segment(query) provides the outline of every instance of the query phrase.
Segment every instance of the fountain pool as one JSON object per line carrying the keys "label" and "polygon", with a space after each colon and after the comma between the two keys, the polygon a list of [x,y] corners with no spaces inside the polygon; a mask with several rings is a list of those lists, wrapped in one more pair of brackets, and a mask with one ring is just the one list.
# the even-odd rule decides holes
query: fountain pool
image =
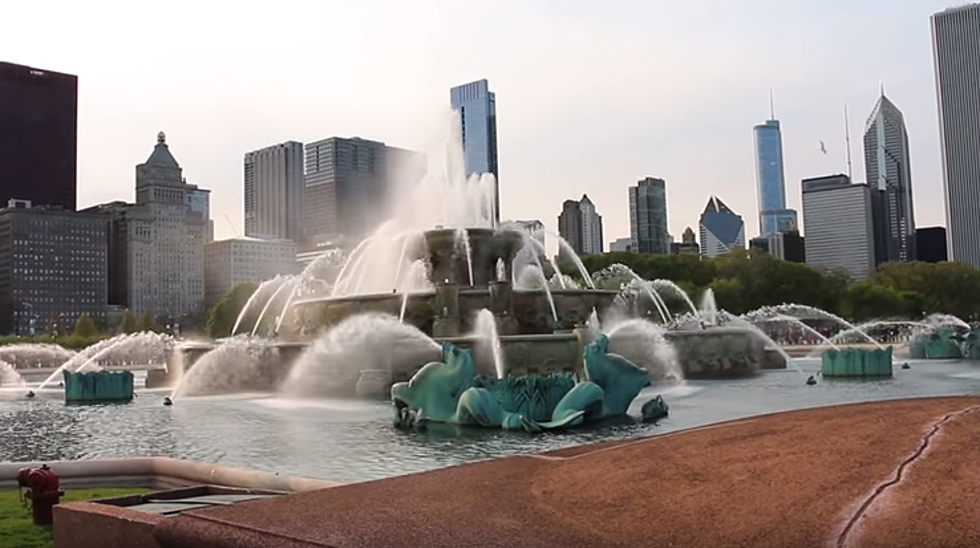
{"label": "fountain pool", "polygon": [[[966,362],[910,360],[910,370],[897,369],[892,379],[836,381],[829,379],[815,386],[804,386],[795,370],[765,371],[751,377],[721,381],[691,380],[679,385],[657,384],[644,390],[634,402],[631,415],[638,415],[639,405],[659,393],[670,403],[671,415],[655,426],[630,420],[603,423],[569,431],[536,435],[498,430],[431,426],[427,432],[403,432],[393,426],[390,402],[359,399],[314,399],[242,394],[231,396],[188,398],[170,408],[159,405],[166,391],[137,390],[140,397],[125,405],[81,407],[64,406],[60,390],[42,390],[31,400],[24,399],[23,389],[0,390],[0,461],[16,461],[138,456],[170,456],[347,482],[375,479],[519,453],[530,453],[608,439],[650,436],[721,421],[786,410],[862,401],[939,395],[980,393],[980,370]],[[819,360],[797,360],[805,371],[812,373],[819,369]]]}

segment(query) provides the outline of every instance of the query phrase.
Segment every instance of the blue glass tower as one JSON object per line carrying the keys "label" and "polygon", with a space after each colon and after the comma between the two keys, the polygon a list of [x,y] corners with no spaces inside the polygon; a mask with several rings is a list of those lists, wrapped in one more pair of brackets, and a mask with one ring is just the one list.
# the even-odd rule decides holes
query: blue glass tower
{"label": "blue glass tower", "polygon": [[780,123],[771,116],[767,122],[754,126],[758,194],[759,228],[760,236],[767,236],[775,233],[784,232],[796,227],[798,219],[794,210],[786,209],[783,158]]}
{"label": "blue glass tower", "polygon": [[[450,93],[451,105],[454,110],[459,113],[465,164],[467,175],[492,173],[495,179],[499,179],[498,169],[495,94],[489,90],[489,85],[486,79],[480,80],[451,88]],[[499,181],[495,189],[495,221],[499,223]]]}

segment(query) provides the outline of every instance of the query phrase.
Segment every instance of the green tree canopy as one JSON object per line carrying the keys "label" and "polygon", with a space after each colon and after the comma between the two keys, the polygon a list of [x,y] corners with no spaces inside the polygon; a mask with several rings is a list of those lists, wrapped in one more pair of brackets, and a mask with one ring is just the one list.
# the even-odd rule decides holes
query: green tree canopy
{"label": "green tree canopy", "polygon": [[155,322],[151,313],[149,312],[144,312],[140,317],[138,324],[139,331],[158,331],[158,327]]}
{"label": "green tree canopy", "polygon": [[129,334],[130,333],[134,333],[139,331],[139,322],[135,315],[131,311],[127,309],[124,313],[120,327],[120,332]]}
{"label": "green tree canopy", "polygon": [[98,332],[96,325],[92,318],[86,314],[81,314],[76,321],[72,334],[77,337],[88,338],[96,336]]}
{"label": "green tree canopy", "polygon": [[[206,333],[209,337],[216,338],[232,335],[231,331],[241,311],[251,296],[258,288],[257,284],[251,283],[241,283],[236,285],[224,294],[220,300],[208,311],[205,329]],[[250,329],[254,320],[251,323],[247,322]]]}

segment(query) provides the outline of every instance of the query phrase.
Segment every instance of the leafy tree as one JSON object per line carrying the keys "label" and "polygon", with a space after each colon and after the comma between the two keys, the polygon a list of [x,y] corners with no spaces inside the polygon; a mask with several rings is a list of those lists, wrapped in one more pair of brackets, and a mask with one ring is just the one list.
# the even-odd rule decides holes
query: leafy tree
{"label": "leafy tree", "polygon": [[124,314],[120,327],[120,331],[123,333],[134,333],[139,331],[139,322],[136,317],[131,311],[127,309]]}
{"label": "leafy tree", "polygon": [[921,299],[922,312],[927,314],[936,313],[948,313],[963,318],[975,318],[980,312],[980,270],[961,263],[946,262],[936,263],[914,262],[910,263],[888,263],[881,265],[871,279],[875,283],[902,292],[910,292],[918,294]]}
{"label": "leafy tree", "polygon": [[139,320],[139,331],[156,331],[158,328],[150,312],[144,312],[141,316]]}
{"label": "leafy tree", "polygon": [[218,302],[208,311],[205,332],[209,337],[216,338],[229,336],[240,313],[251,296],[258,288],[257,284],[251,283],[241,283],[236,285],[224,294]]}
{"label": "leafy tree", "polygon": [[88,338],[96,336],[98,331],[94,321],[91,317],[86,314],[82,314],[78,318],[75,323],[73,331],[73,336],[84,338]]}

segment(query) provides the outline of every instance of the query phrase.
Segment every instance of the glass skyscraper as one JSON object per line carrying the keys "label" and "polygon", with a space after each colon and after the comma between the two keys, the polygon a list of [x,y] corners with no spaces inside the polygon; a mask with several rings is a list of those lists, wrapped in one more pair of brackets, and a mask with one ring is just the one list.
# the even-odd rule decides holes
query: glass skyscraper
{"label": "glass skyscraper", "polygon": [[771,119],[754,127],[758,194],[759,226],[760,236],[767,236],[775,233],[784,232],[796,227],[797,221],[796,211],[786,208],[782,142],[779,120]]}
{"label": "glass skyscraper", "polygon": [[[450,92],[451,106],[459,115],[465,166],[467,175],[492,173],[495,179],[499,179],[498,167],[495,94],[489,90],[489,85],[486,79],[480,80],[451,88]],[[495,185],[495,221],[499,223],[499,180]]]}
{"label": "glass skyscraper", "polygon": [[629,188],[629,197],[631,240],[632,251],[637,253],[654,254],[666,254],[670,252],[668,229],[665,182],[663,179],[648,177],[642,180],[638,181],[637,185]]}

